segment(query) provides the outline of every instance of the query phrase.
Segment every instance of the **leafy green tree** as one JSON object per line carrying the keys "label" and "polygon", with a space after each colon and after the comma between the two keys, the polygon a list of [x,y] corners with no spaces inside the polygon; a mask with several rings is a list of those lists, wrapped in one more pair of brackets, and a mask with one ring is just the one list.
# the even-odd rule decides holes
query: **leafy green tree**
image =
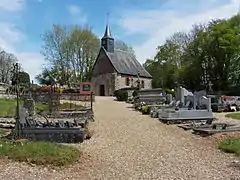
{"label": "leafy green tree", "polygon": [[14,74],[12,80],[12,85],[16,85],[18,83],[20,86],[29,87],[30,83],[30,77],[28,73],[23,71],[21,72],[17,73],[19,74]]}
{"label": "leafy green tree", "polygon": [[158,47],[158,51],[154,60],[147,60],[145,64],[146,68],[153,76],[153,87],[159,87],[170,88],[179,84],[180,84],[190,90],[194,91],[202,89],[210,90],[208,85],[212,83],[213,90],[216,92],[225,91],[234,86],[237,88],[240,65],[238,59],[239,59],[240,45],[240,16],[238,15],[228,19],[222,20],[220,19],[212,20],[208,23],[194,25],[189,33],[178,32],[169,37],[164,44]]}
{"label": "leafy green tree", "polygon": [[42,73],[42,74],[37,75],[35,78],[41,85],[53,85],[57,83],[56,81],[58,80],[59,81],[58,79],[59,77],[56,69],[48,70],[49,69],[44,69]]}

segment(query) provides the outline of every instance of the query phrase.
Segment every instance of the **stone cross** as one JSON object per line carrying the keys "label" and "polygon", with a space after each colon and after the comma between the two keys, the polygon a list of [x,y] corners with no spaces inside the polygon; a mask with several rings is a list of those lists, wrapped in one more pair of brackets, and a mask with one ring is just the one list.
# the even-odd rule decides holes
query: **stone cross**
{"label": "stone cross", "polygon": [[26,108],[22,107],[20,107],[19,110],[19,120],[20,124],[25,124],[26,122],[27,115],[27,111]]}
{"label": "stone cross", "polygon": [[35,101],[31,98],[29,98],[25,100],[24,103],[23,107],[26,108],[29,114],[29,116],[34,116],[35,114]]}
{"label": "stone cross", "polygon": [[212,87],[213,85],[210,80],[208,84],[209,88],[209,92],[212,92],[213,91]]}

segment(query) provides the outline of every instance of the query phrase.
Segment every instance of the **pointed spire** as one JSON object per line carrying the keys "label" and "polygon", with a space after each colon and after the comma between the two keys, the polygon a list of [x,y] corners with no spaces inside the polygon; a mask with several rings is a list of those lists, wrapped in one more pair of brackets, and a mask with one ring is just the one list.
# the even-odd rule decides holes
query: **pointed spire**
{"label": "pointed spire", "polygon": [[109,25],[109,11],[107,14],[107,22],[104,35],[103,38],[112,38],[112,37]]}
{"label": "pointed spire", "polygon": [[111,32],[108,24],[107,23],[104,35],[104,37],[112,37],[111,34]]}

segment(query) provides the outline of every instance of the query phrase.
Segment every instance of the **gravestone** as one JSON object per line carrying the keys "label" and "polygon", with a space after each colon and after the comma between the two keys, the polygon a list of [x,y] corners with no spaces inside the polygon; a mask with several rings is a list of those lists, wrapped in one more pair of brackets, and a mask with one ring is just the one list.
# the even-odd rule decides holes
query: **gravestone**
{"label": "gravestone", "polygon": [[166,98],[168,104],[172,102],[173,100],[172,94],[168,94],[167,93]]}
{"label": "gravestone", "polygon": [[31,98],[27,98],[29,99],[25,99],[24,102],[23,107],[27,109],[26,110],[28,111],[29,116],[34,116],[35,114],[35,101]]}
{"label": "gravestone", "polygon": [[19,110],[19,120],[20,124],[26,124],[26,119],[28,115],[27,113],[27,109],[23,107],[20,107]]}

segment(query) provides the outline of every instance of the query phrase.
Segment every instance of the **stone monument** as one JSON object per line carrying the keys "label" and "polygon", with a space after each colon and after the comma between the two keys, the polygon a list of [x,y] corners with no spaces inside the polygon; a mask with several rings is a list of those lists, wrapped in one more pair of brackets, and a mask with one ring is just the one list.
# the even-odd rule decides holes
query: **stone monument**
{"label": "stone monument", "polygon": [[30,97],[24,100],[24,102],[23,107],[27,109],[26,110],[28,111],[29,116],[34,116],[35,114],[35,101]]}

